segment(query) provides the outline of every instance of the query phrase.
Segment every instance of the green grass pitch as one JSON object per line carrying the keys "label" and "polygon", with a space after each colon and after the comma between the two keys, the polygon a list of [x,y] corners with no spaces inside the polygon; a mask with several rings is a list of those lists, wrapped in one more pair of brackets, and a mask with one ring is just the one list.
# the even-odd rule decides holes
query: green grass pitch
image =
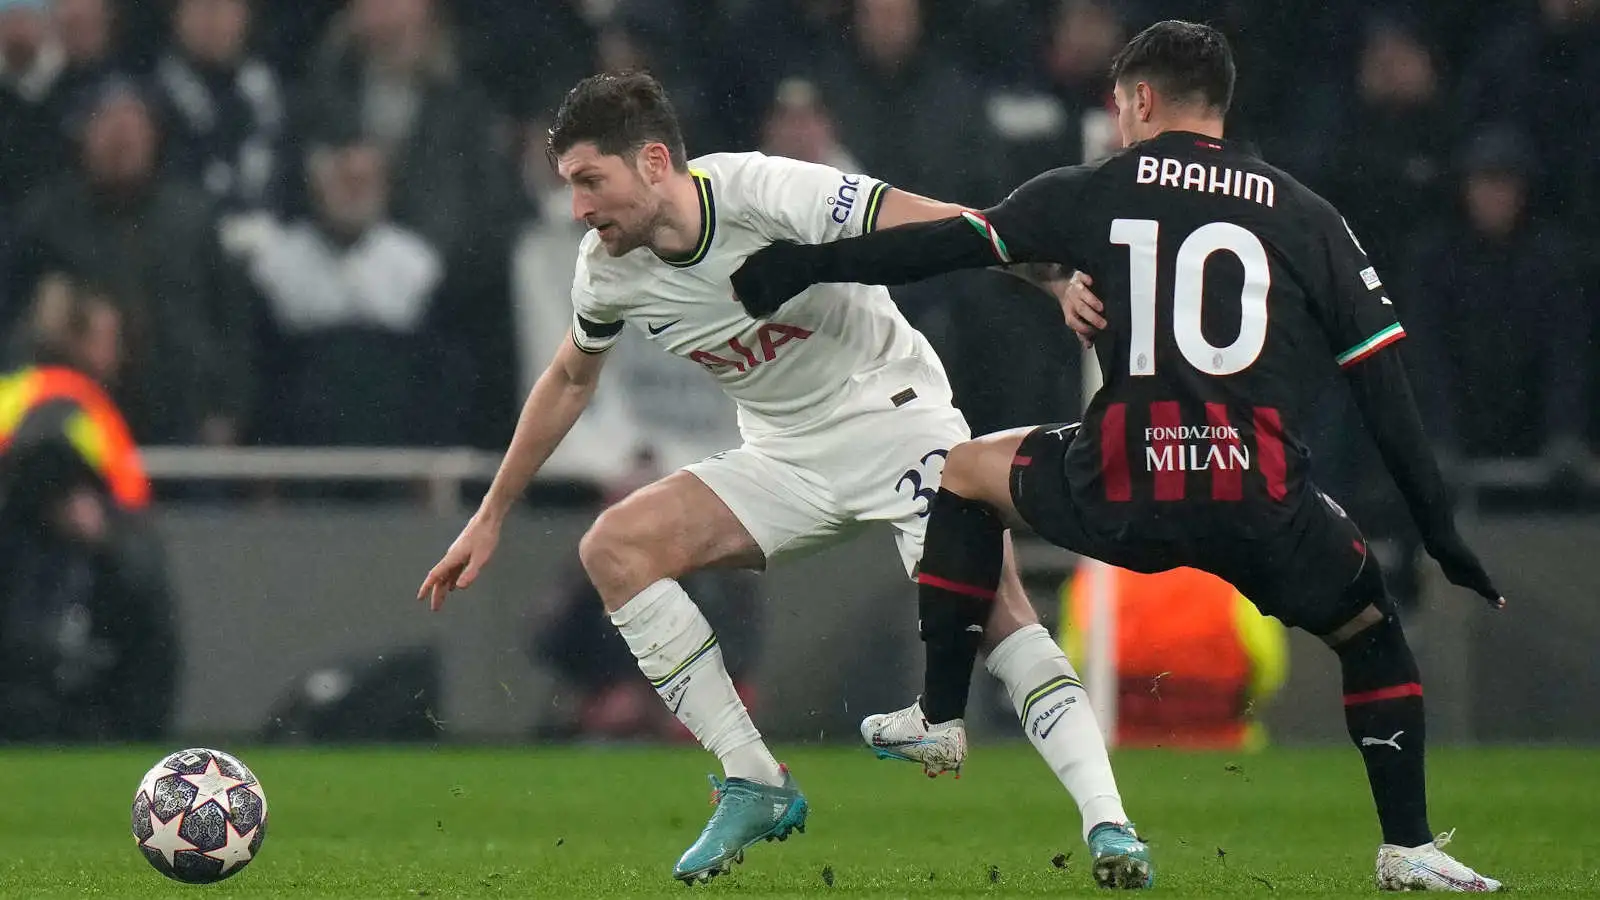
{"label": "green grass pitch", "polygon": [[[707,817],[709,756],[692,749],[573,748],[263,749],[227,746],[261,777],[270,802],[270,831],[259,858],[240,875],[216,886],[184,886],[158,876],[134,848],[128,825],[130,798],[143,772],[170,748],[0,751],[0,897],[359,897],[366,898],[688,896],[670,877],[671,866]],[[734,874],[694,890],[709,896],[993,897],[1093,895],[1075,809],[1027,745],[977,746],[962,779],[929,781],[910,765],[875,761],[863,750],[838,747],[784,749],[813,809],[807,834],[753,848]],[[1377,834],[1358,758],[1352,749],[1276,750],[1257,756],[1122,752],[1115,759],[1126,803],[1156,852],[1159,897],[1377,896],[1371,885]],[[1434,827],[1458,829],[1454,851],[1522,896],[1600,896],[1600,752],[1574,749],[1439,750],[1430,759]]]}

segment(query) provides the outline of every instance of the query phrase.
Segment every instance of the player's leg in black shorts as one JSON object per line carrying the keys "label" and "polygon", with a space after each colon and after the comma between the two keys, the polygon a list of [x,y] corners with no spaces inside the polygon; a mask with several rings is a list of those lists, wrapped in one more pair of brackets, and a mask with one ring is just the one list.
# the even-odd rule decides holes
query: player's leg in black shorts
{"label": "player's leg in black shorts", "polygon": [[1359,529],[1336,503],[1308,486],[1287,528],[1266,529],[1267,538],[1197,535],[1183,542],[1165,541],[1142,545],[1136,540],[1110,540],[1094,527],[1091,511],[1075,502],[1062,465],[1076,425],[1050,425],[1034,430],[1020,444],[1011,471],[1011,497],[1020,516],[1039,536],[1069,550],[1136,571],[1158,571],[1178,565],[1196,566],[1229,581],[1265,613],[1324,638],[1340,658],[1347,730],[1363,757],[1386,844],[1417,848],[1433,838],[1427,816],[1423,758],[1425,726],[1420,675],[1379,570]]}
{"label": "player's leg in black shorts", "polygon": [[1035,534],[1055,545],[1109,564],[1141,572],[1159,572],[1185,563],[1171,544],[1144,545],[1131,541],[1108,539],[1093,523],[1093,510],[1080,505],[1073,496],[1065,471],[1065,455],[1079,428],[1078,423],[1042,425],[1028,434],[1019,446],[1011,468],[1010,485],[1012,502],[1023,521]]}
{"label": "player's leg in black shorts", "polygon": [[1378,564],[1356,525],[1334,501],[1309,486],[1289,527],[1264,540],[1210,545],[1197,552],[1196,564],[1228,580],[1265,613],[1324,638],[1341,660],[1344,716],[1350,738],[1363,757],[1382,828],[1384,844],[1415,848],[1433,840],[1427,816],[1424,771],[1425,721],[1420,674]]}
{"label": "player's leg in black shorts", "polygon": [[1270,537],[1250,539],[1227,535],[1193,535],[1185,540],[1139,540],[1136,534],[1109,535],[1094,522],[1095,511],[1075,499],[1064,469],[1065,454],[1078,431],[1077,424],[1051,424],[1033,429],[1019,446],[1011,468],[1011,499],[1023,521],[1039,536],[1060,547],[1133,571],[1156,572],[1183,565],[1196,566],[1229,581],[1268,615],[1320,636],[1332,636],[1370,605],[1385,613],[1392,609],[1375,559],[1369,557],[1366,542],[1357,526],[1336,503],[1309,486],[1287,527],[1256,528]]}
{"label": "player's leg in black shorts", "polygon": [[1386,616],[1395,607],[1385,587],[1378,564],[1358,526],[1337,503],[1308,484],[1288,527],[1266,532],[1268,537],[1253,540],[1221,537],[1197,541],[1193,564],[1220,576],[1247,597],[1264,613],[1329,641],[1370,606]]}

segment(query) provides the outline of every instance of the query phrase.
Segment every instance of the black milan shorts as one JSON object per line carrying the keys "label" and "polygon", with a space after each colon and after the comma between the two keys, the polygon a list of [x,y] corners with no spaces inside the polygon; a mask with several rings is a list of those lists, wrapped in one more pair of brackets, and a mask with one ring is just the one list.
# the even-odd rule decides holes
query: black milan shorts
{"label": "black milan shorts", "polygon": [[[1207,571],[1229,582],[1266,614],[1317,635],[1332,633],[1371,603],[1386,610],[1389,604],[1377,566],[1358,527],[1335,502],[1310,485],[1303,492],[1287,527],[1245,529],[1267,535],[1247,538],[1224,529],[1197,529],[1177,539],[1170,534],[1142,536],[1137,524],[1113,536],[1097,526],[1096,505],[1076,498],[1065,471],[1066,450],[1078,432],[1075,423],[1036,427],[1021,443],[1011,468],[1011,496],[1018,513],[1036,534],[1056,545],[1115,566],[1146,573],[1187,566]],[[1229,515],[1248,516],[1247,507]]]}

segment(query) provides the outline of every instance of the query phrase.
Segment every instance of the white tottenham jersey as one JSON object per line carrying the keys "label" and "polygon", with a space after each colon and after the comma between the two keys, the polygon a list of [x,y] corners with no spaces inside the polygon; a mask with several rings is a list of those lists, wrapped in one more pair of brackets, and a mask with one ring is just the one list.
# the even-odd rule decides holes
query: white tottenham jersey
{"label": "white tottenham jersey", "polygon": [[689,256],[669,260],[644,247],[615,258],[608,255],[595,232],[587,233],[580,247],[573,287],[573,340],[585,353],[603,352],[616,342],[625,323],[630,323],[654,343],[709,370],[739,407],[739,429],[746,440],[764,435],[802,432],[855,409],[891,406],[891,396],[863,396],[864,392],[884,392],[883,380],[863,377],[902,360],[915,359],[923,363],[919,381],[905,385],[949,402],[949,388],[943,369],[924,337],[909,325],[883,287],[854,284],[818,284],[790,301],[768,321],[753,320],[734,299],[730,277],[750,254],[776,240],[815,244],[872,231],[887,185],[862,175],[846,174],[831,167],[753,153],[712,154],[692,160],[690,171],[699,192],[702,227],[700,242]]}

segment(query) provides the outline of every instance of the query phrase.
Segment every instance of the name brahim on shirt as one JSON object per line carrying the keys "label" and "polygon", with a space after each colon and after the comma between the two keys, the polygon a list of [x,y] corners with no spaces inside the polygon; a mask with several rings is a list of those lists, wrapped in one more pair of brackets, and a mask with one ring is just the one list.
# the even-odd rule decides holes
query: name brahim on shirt
{"label": "name brahim on shirt", "polygon": [[1275,184],[1268,176],[1227,167],[1188,162],[1173,158],[1140,155],[1136,172],[1136,184],[1147,184],[1229,196],[1248,200],[1270,207],[1275,205]]}

